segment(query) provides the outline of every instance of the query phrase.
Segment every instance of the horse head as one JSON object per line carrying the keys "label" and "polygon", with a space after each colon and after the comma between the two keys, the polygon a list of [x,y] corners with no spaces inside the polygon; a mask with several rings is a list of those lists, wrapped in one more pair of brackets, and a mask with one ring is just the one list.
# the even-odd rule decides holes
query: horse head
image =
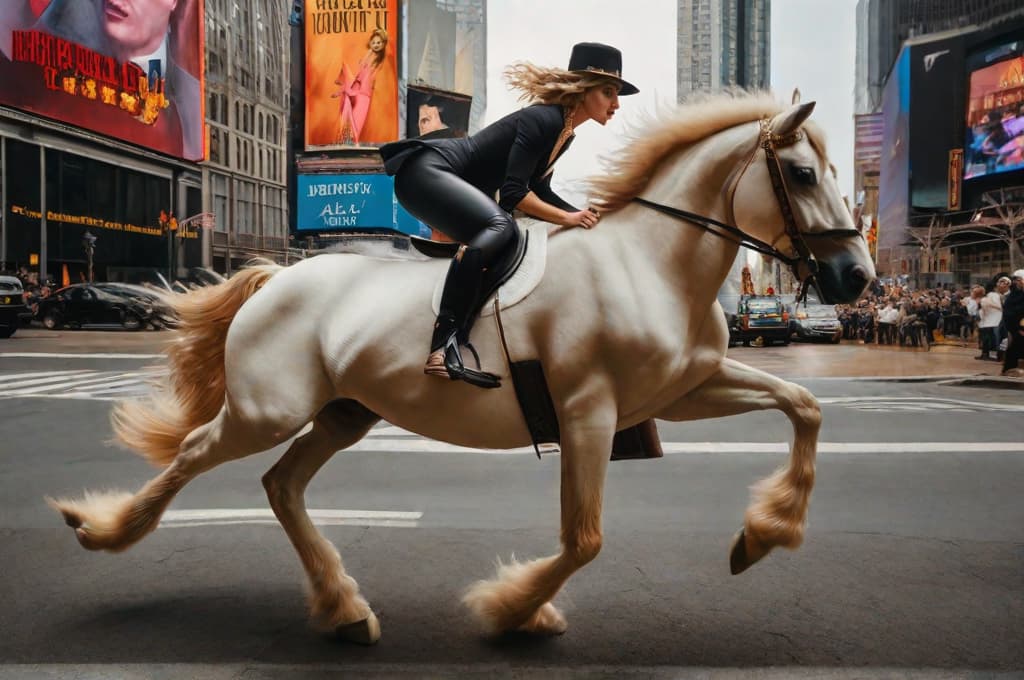
{"label": "horse head", "polygon": [[827,159],[823,135],[819,128],[807,120],[814,109],[814,102],[797,103],[771,117],[761,120],[756,144],[732,189],[732,211],[737,228],[776,249],[790,262],[801,280],[813,276],[824,302],[831,304],[852,302],[857,299],[875,277],[874,266],[864,238],[855,226],[849,209],[839,189],[834,166]]}

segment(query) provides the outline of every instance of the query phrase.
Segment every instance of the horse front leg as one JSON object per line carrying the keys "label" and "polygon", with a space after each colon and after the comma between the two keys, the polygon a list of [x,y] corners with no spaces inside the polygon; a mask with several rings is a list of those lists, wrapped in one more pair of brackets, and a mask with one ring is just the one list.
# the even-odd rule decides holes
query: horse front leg
{"label": "horse front leg", "polygon": [[821,422],[821,409],[815,397],[805,388],[730,359],[725,358],[717,373],[656,416],[670,421],[684,421],[735,415],[757,410],[778,409],[788,416],[793,426],[794,436],[789,463],[752,487],[752,501],[745,514],[744,527],[736,536],[730,553],[730,567],[733,574],[738,574],[762,558],[776,545],[795,550],[803,540],[808,505],[814,484],[817,441]]}
{"label": "horse front leg", "polygon": [[596,557],[602,546],[601,514],[604,482],[615,428],[615,409],[611,406],[589,414],[579,421],[568,417],[562,429],[561,456],[561,551],[556,555],[521,563],[500,564],[495,579],[476,582],[462,600],[490,633],[500,633],[515,630],[551,635],[564,633],[568,626],[564,617],[551,601],[573,574]]}

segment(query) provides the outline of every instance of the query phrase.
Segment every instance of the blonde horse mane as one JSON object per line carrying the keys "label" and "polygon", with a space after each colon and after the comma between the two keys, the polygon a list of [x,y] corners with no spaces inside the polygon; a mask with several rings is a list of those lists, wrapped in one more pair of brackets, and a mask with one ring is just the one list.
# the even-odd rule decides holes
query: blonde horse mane
{"label": "blonde horse mane", "polygon": [[[771,92],[737,90],[698,96],[679,106],[647,116],[632,126],[618,152],[602,159],[603,173],[587,180],[591,202],[606,212],[620,209],[645,189],[659,164],[669,155],[681,147],[692,144],[731,127],[776,115],[787,108],[775,99]],[[816,150],[823,155],[824,145],[819,129],[809,130]]]}

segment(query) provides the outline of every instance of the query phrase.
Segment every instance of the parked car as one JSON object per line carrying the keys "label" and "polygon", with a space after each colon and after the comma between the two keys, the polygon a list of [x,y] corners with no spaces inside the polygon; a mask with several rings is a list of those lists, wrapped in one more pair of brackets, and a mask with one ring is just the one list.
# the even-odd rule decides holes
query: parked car
{"label": "parked car", "polygon": [[146,320],[153,328],[160,329],[175,325],[176,316],[171,306],[167,303],[163,294],[159,291],[142,285],[117,282],[102,282],[91,284],[101,290],[117,296],[129,298],[151,308]]}
{"label": "parked car", "polygon": [[789,313],[779,296],[764,296],[742,295],[737,298],[735,310],[732,314],[726,309],[726,315],[730,333],[730,344],[740,342],[747,347],[760,336],[766,345],[777,342],[787,346],[790,342]]}
{"label": "parked car", "polygon": [[0,277],[0,338],[10,338],[24,322],[24,318],[29,311],[25,303],[23,286],[19,278],[4,275]]}
{"label": "parked car", "polygon": [[810,302],[793,306],[790,316],[791,331],[794,339],[807,341],[822,340],[836,344],[840,342],[842,335],[842,327],[834,305],[827,305]]}
{"label": "parked car", "polygon": [[152,305],[140,299],[116,295],[91,284],[74,284],[57,291],[38,302],[36,317],[46,329],[58,329],[66,325],[72,328],[104,328],[119,327],[128,330],[139,330],[149,323],[153,313]]}

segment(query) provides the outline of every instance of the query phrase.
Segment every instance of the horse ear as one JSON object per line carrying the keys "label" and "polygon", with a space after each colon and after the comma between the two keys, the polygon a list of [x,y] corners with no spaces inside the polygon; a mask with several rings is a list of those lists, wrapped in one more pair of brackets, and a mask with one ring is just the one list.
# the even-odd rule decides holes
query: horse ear
{"label": "horse ear", "polygon": [[812,113],[815,107],[814,101],[803,104],[795,104],[785,111],[775,116],[772,122],[772,132],[779,135],[785,135],[794,131],[802,125]]}
{"label": "horse ear", "polygon": [[800,103],[801,95],[799,88],[794,88],[791,99],[791,105],[795,105]]}

